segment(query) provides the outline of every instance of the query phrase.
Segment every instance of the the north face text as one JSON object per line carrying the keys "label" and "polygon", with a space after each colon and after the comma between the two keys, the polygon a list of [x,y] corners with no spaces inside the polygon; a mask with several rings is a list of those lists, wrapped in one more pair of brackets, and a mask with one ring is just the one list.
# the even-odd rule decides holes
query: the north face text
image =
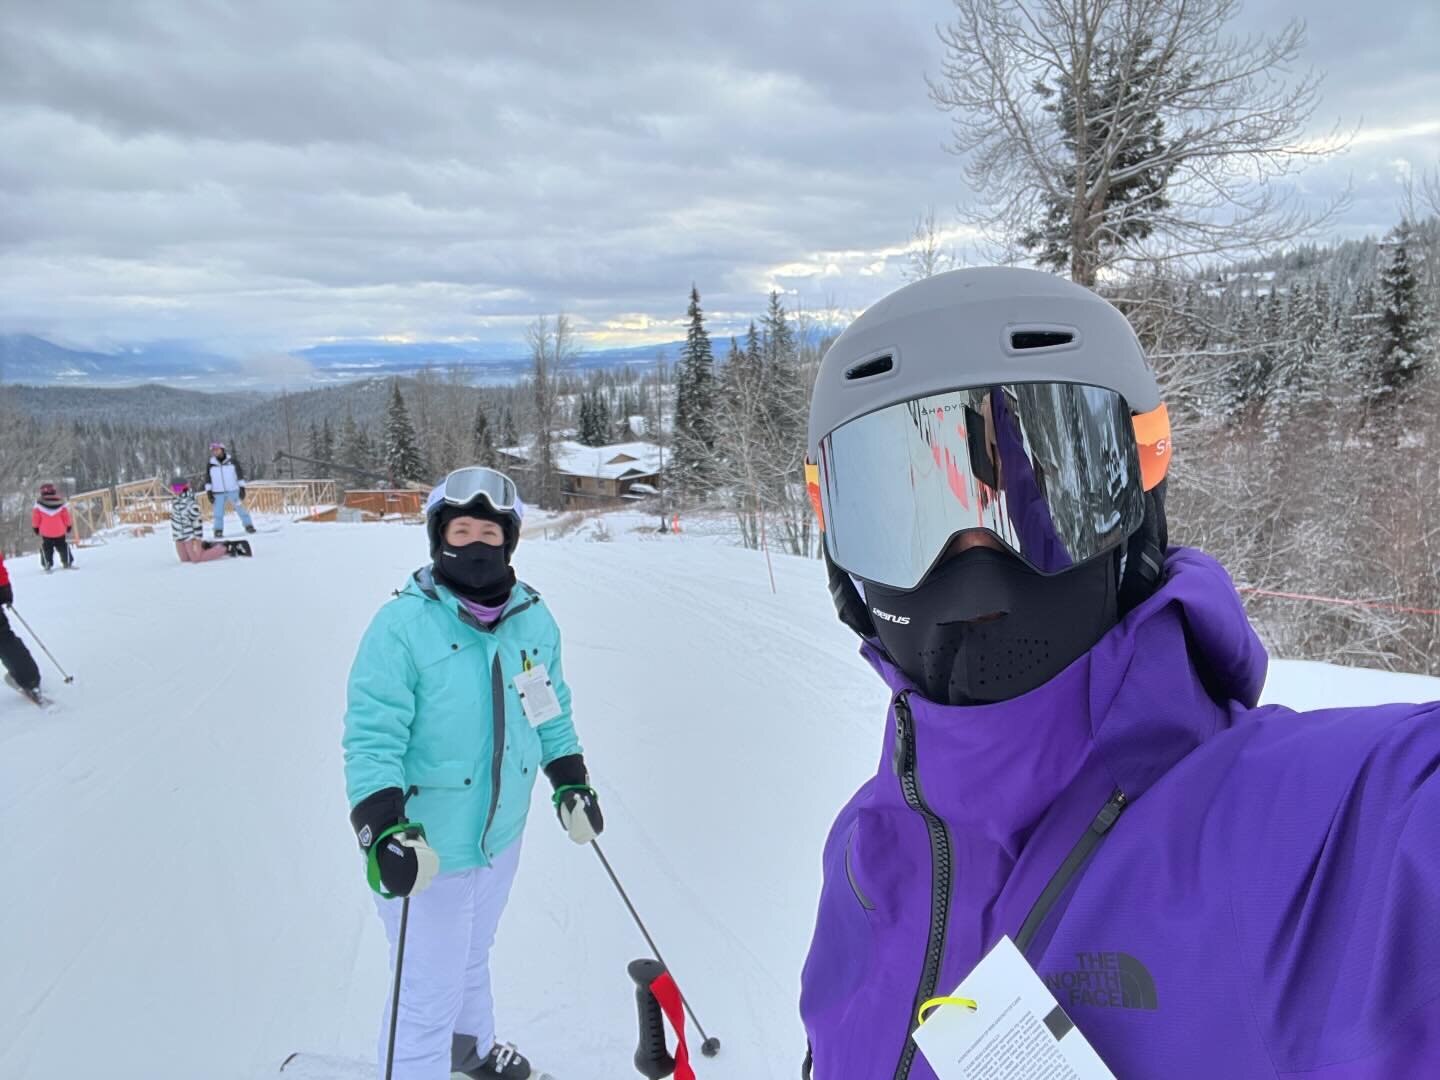
{"label": "the north face text", "polygon": [[1128,954],[1117,952],[1084,952],[1076,955],[1076,969],[1043,974],[1043,980],[1056,999],[1067,1008],[1081,1006],[1151,1010],[1158,1009],[1158,999],[1153,978],[1143,964]]}

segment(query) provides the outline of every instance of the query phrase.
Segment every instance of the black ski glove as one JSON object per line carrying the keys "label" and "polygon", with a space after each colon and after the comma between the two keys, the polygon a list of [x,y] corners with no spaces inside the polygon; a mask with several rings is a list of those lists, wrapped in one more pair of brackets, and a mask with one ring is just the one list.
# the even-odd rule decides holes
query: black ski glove
{"label": "black ski glove", "polygon": [[399,787],[391,787],[375,792],[356,805],[349,815],[361,848],[367,858],[367,878],[376,892],[393,897],[414,896],[426,888],[439,869],[439,858],[425,841],[423,827],[416,823],[413,828],[397,832],[397,826],[409,824],[404,815],[404,794]]}
{"label": "black ski glove", "polygon": [[604,826],[603,816],[598,803],[598,795],[590,785],[582,754],[572,754],[554,760],[543,768],[555,791],[553,799],[559,821],[576,844],[587,844],[602,834]]}
{"label": "black ski glove", "polygon": [[9,606],[13,604],[13,590],[11,584],[0,585],[0,607]]}

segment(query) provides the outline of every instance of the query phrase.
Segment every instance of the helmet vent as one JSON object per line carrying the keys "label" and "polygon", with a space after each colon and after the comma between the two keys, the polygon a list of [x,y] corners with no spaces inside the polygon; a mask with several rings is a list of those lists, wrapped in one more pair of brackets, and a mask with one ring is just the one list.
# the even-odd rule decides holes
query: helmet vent
{"label": "helmet vent", "polygon": [[894,367],[893,357],[887,354],[869,359],[846,370],[844,378],[848,381],[865,379],[892,371]]}
{"label": "helmet vent", "polygon": [[1019,351],[1046,348],[1073,343],[1075,335],[1071,332],[1065,331],[1032,329],[1012,331],[1010,341],[1012,349]]}

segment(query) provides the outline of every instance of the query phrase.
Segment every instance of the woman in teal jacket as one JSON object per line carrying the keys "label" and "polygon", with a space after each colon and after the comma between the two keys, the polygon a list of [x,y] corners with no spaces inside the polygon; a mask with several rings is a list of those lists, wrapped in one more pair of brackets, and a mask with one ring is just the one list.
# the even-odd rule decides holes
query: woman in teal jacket
{"label": "woman in teal jacket", "polygon": [[[392,972],[400,920],[400,896],[411,898],[394,1054],[394,1080],[443,1080],[455,1073],[481,1080],[527,1080],[536,1075],[514,1046],[496,1042],[487,956],[518,865],[520,842],[537,773],[543,769],[554,787],[558,817],[574,842],[587,843],[601,833],[603,821],[574,730],[557,625],[537,591],[516,580],[511,564],[524,509],[511,479],[493,470],[475,467],[452,472],[426,503],[431,558],[376,615],[362,640],[349,677],[343,748],[350,815],[391,946]],[[388,999],[378,1044],[383,1062],[389,1038]]]}

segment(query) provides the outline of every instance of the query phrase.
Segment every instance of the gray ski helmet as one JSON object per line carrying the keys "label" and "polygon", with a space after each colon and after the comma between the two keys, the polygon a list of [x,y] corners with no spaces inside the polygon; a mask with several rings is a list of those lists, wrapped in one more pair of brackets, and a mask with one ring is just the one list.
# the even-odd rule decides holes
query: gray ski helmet
{"label": "gray ski helmet", "polygon": [[889,405],[930,394],[1002,382],[1070,382],[1104,387],[1120,393],[1135,413],[1149,412],[1161,404],[1159,389],[1134,332],[1124,314],[1090,290],[1044,271],[993,267],[949,271],[907,285],[873,304],[840,335],[822,359],[813,390],[807,444],[811,461],[820,461],[819,442],[846,422]]}
{"label": "gray ski helmet", "polygon": [[[837,339],[823,357],[812,392],[807,445],[810,462],[820,461],[819,442],[846,422],[888,406],[931,394],[996,383],[1054,381],[1100,386],[1120,393],[1134,414],[1149,413],[1162,405],[1159,388],[1132,327],[1120,311],[1092,291],[1050,273],[1026,269],[993,267],[951,270],[904,286],[867,308]],[[1120,605],[1123,614],[1152,593],[1161,579],[1168,534],[1164,509],[1165,481],[1146,493],[1144,525],[1125,543]],[[864,638],[875,633],[849,575],[831,561],[827,547],[824,552],[833,596],[842,620]]]}

